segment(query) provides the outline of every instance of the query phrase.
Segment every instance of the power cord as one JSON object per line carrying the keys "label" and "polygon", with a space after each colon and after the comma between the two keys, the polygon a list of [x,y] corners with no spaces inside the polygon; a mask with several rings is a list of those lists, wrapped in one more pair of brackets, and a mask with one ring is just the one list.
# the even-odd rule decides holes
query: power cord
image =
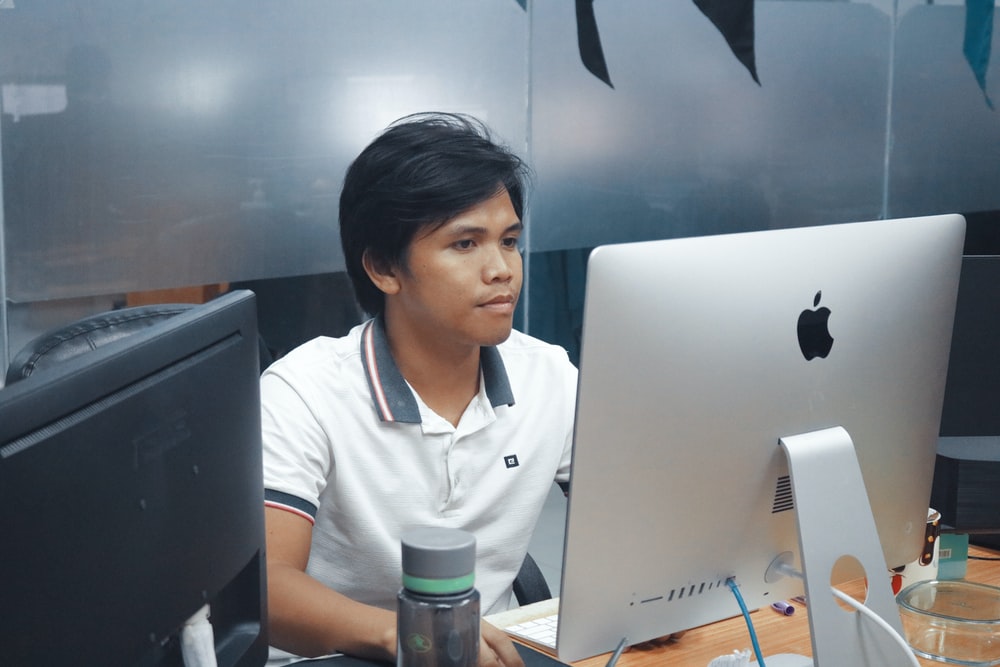
{"label": "power cord", "polygon": [[730,577],[726,582],[733,593],[737,601],[742,613],[747,626],[756,659],[759,667],[765,667],[757,636],[747,608],[745,602],[733,577]]}
{"label": "power cord", "polygon": [[[865,605],[839,590],[831,586],[831,591],[835,597],[872,621],[884,631],[904,652],[911,667],[920,667],[920,664],[908,643],[889,623]],[[730,577],[726,582],[737,600],[747,626],[756,659],[759,667],[765,667],[756,633],[748,610],[734,578]]]}
{"label": "power cord", "polygon": [[908,656],[911,667],[921,667],[914,653],[904,638],[888,623],[880,616],[865,605],[839,590],[831,586],[831,591],[835,597],[876,623],[882,629],[903,649],[904,653]]}

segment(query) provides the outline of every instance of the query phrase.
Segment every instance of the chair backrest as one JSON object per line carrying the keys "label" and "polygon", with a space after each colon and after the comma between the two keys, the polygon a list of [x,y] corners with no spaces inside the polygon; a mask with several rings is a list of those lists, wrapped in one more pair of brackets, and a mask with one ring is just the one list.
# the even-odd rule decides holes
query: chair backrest
{"label": "chair backrest", "polygon": [[546,579],[529,552],[525,557],[519,572],[513,584],[513,591],[518,603],[522,606],[549,599],[552,595]]}
{"label": "chair backrest", "polygon": [[37,337],[20,350],[10,363],[4,380],[8,385],[18,380],[26,378],[35,372],[58,364],[79,355],[130,335],[191,308],[193,304],[177,303],[139,306],[110,311],[86,317],[70,324]]}

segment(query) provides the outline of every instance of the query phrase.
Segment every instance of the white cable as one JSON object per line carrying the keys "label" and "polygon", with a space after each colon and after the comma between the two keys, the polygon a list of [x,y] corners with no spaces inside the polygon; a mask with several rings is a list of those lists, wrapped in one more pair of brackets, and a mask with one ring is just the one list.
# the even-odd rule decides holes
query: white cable
{"label": "white cable", "polygon": [[873,621],[881,628],[903,649],[904,653],[908,656],[911,667],[921,667],[911,648],[904,638],[887,622],[880,616],[865,605],[839,590],[831,586],[831,591],[835,597]]}

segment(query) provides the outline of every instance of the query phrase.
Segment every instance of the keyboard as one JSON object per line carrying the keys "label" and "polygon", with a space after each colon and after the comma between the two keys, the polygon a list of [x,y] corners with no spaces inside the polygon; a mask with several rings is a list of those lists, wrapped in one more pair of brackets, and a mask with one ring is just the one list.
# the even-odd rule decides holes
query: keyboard
{"label": "keyboard", "polygon": [[505,627],[505,631],[521,640],[549,651],[555,651],[558,622],[558,612],[549,615]]}

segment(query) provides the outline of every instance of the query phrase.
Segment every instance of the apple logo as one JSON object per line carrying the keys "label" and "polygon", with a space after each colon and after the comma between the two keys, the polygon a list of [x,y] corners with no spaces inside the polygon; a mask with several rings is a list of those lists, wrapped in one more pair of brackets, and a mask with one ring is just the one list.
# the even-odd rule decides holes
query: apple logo
{"label": "apple logo", "polygon": [[[826,358],[832,347],[834,340],[829,331],[828,322],[831,312],[829,308],[820,307],[813,310],[806,309],[800,314],[797,325],[797,332],[798,340],[802,353],[807,361],[817,358]],[[822,292],[818,291],[815,296],[813,306],[817,307],[821,299]]]}

